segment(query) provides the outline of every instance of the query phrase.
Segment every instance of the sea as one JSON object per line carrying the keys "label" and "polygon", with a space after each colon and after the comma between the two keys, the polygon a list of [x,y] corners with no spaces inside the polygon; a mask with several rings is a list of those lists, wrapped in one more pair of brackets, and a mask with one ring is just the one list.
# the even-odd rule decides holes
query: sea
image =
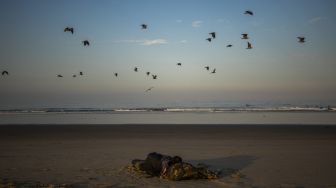
{"label": "sea", "polygon": [[244,104],[246,105],[234,106],[212,107],[167,107],[145,108],[36,108],[14,109],[0,109],[0,125],[17,124],[107,124],[105,125],[114,124],[271,124],[292,124],[301,125],[336,125],[336,108],[328,106],[306,105],[297,106],[295,105],[261,106]]}

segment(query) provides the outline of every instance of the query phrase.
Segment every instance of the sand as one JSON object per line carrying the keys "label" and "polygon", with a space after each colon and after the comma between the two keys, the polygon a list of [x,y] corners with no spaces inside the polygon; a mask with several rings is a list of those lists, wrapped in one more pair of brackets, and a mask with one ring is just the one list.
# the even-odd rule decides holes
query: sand
{"label": "sand", "polygon": [[[233,187],[336,187],[336,126],[310,125],[212,125],[7,125],[0,125],[0,184],[5,184],[9,182],[19,185],[27,186],[32,185],[64,184],[76,187]],[[210,165],[214,169],[220,169],[225,171],[219,180],[193,180],[174,182],[151,177],[146,177],[128,172],[125,168],[133,158],[145,158],[148,153],[154,151],[170,155],[179,155],[185,160],[194,164],[203,163]],[[232,172],[228,169],[237,169]]]}

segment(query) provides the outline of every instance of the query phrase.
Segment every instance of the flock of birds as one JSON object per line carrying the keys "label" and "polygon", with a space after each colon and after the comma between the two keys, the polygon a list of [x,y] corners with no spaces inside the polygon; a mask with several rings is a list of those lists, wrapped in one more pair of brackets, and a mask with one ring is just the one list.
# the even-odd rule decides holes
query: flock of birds
{"label": "flock of birds", "polygon": [[[209,42],[211,42],[216,39],[216,32],[211,32],[208,34],[211,36],[205,39]],[[72,27],[66,27],[65,29],[64,27],[64,32],[68,32],[72,34],[74,34],[74,28]],[[210,72],[211,74],[215,74],[216,72],[216,68],[214,68],[210,71],[210,67],[208,66],[204,66],[205,70]],[[83,46],[86,47],[90,46],[90,41],[86,40],[82,40],[84,41],[81,41]],[[151,74],[151,72],[146,72],[147,77],[148,76],[152,75],[152,79],[156,80],[159,77],[155,74]],[[250,39],[247,33],[243,33],[242,35],[241,33],[241,39],[246,40]],[[301,36],[297,37],[299,43],[305,43],[305,37]],[[251,10],[247,10],[243,13],[246,15],[253,16],[254,14]],[[146,24],[142,24],[140,25],[142,30],[146,30],[148,29],[148,25]],[[5,70],[1,72],[2,77],[3,76],[8,76],[9,74],[10,73],[6,70]],[[251,49],[253,48],[252,44],[248,41],[247,42],[247,48],[245,49]],[[138,72],[139,70],[139,68],[138,67],[134,67],[134,72]],[[57,74],[58,79],[59,78],[63,78],[63,75],[61,74]],[[146,92],[150,91],[155,87],[151,87],[144,91],[146,91]],[[85,75],[84,74],[81,70],[78,75],[81,76]],[[116,71],[113,76],[118,77],[119,74]],[[233,47],[233,45],[232,44],[229,44],[225,47],[231,48],[229,47]],[[178,61],[177,66],[182,66],[182,63]],[[77,77],[77,74],[73,74],[72,77],[75,78]]]}

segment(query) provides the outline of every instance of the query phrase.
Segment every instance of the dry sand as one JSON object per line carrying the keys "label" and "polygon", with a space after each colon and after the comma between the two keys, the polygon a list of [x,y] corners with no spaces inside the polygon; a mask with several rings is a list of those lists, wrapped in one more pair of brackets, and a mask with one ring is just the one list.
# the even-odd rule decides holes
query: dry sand
{"label": "dry sand", "polygon": [[[1,125],[0,130],[0,185],[12,182],[18,185],[30,185],[65,184],[77,187],[234,187],[336,187],[336,126],[272,125],[8,125]],[[221,169],[225,171],[220,179],[211,181],[205,180],[194,180],[177,182],[145,177],[130,173],[125,168],[133,158],[145,158],[148,153],[154,151],[170,155],[177,155],[192,163],[205,163],[216,169]],[[239,170],[237,172],[228,172],[230,168]]]}

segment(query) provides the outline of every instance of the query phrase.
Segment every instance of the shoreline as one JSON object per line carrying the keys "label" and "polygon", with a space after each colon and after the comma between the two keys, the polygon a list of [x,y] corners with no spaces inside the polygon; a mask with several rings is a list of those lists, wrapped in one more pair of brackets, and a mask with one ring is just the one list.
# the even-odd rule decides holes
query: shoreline
{"label": "shoreline", "polygon": [[286,124],[290,125],[295,124],[306,125],[304,124],[316,125],[325,124],[332,125],[336,125],[336,116],[334,112],[266,112],[268,113],[260,112],[222,112],[218,113],[214,112],[208,113],[210,112],[129,112],[125,113],[60,113],[38,114],[40,113],[33,114],[0,114],[0,125],[13,124],[11,125],[20,124],[67,124],[65,125],[74,124],[103,124],[107,125],[112,124],[178,124],[215,124],[233,124],[237,125],[244,124],[256,125],[261,124],[271,125],[276,124],[282,125]]}

